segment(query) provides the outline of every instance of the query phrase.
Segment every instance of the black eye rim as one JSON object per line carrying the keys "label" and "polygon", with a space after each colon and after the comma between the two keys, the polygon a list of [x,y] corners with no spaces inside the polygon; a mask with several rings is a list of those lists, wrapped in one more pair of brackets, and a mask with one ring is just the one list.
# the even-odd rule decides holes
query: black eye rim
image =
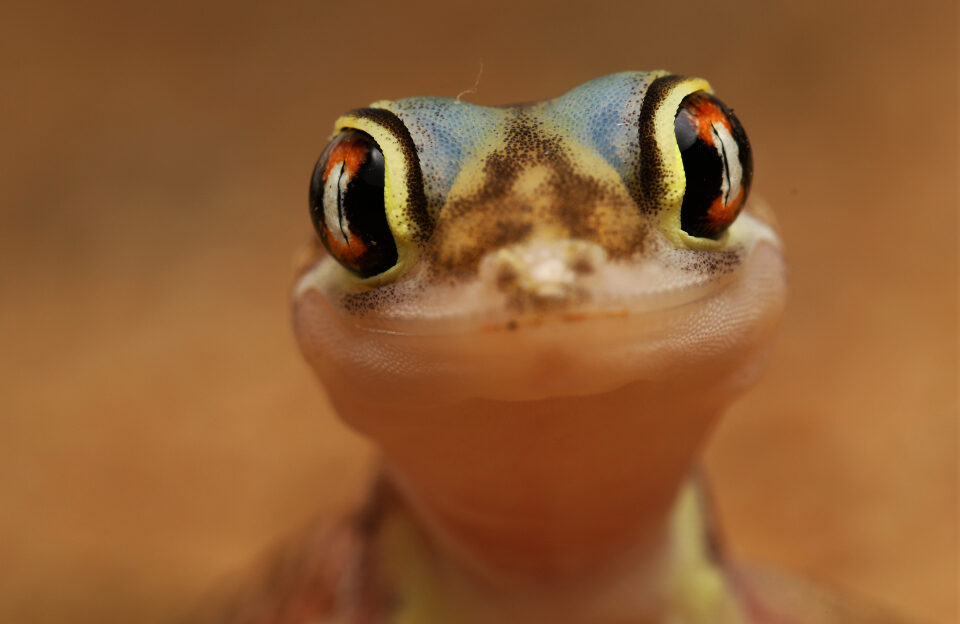
{"label": "black eye rim", "polygon": [[[361,278],[368,278],[388,271],[398,263],[397,245],[387,219],[385,197],[385,159],[381,148],[374,138],[365,132],[350,128],[345,128],[333,137],[318,159],[311,177],[309,192],[310,217],[317,235],[329,254],[348,271]],[[328,200],[337,204],[327,205]]]}
{"label": "black eye rim", "polygon": [[664,191],[662,180],[666,177],[667,171],[664,163],[665,155],[658,140],[657,127],[657,118],[666,101],[674,90],[689,79],[682,75],[665,75],[657,78],[649,84],[644,94],[638,121],[638,128],[640,155],[638,166],[638,184],[634,193],[635,198],[645,214],[657,215],[662,210],[661,197]]}
{"label": "black eye rim", "polygon": [[[406,124],[396,113],[385,108],[369,107],[351,110],[343,117],[364,123],[369,121],[396,143],[398,160],[386,166],[402,165],[404,172],[395,179],[391,177],[391,182],[398,182],[403,186],[405,201],[402,211],[402,219],[411,225],[411,238],[413,242],[424,242],[431,236],[435,223],[428,209],[425,187],[418,149]],[[375,135],[371,128],[370,134]]]}

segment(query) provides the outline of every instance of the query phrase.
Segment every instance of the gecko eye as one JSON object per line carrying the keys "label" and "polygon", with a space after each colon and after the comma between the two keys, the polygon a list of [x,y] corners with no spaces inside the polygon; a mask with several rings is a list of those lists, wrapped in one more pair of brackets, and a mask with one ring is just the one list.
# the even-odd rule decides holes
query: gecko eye
{"label": "gecko eye", "polygon": [[385,209],[385,168],[383,151],[370,135],[356,130],[345,129],[333,138],[320,157],[313,172],[309,195],[311,219],[323,245],[342,266],[360,277],[369,277],[386,271],[397,263],[398,255],[396,244],[387,221]]}
{"label": "gecko eye", "polygon": [[682,160],[686,181],[680,216],[682,230],[692,236],[716,239],[731,225],[738,215],[748,195],[752,176],[752,154],[746,134],[732,111],[716,98],[700,90],[683,99],[674,121],[674,129]]}

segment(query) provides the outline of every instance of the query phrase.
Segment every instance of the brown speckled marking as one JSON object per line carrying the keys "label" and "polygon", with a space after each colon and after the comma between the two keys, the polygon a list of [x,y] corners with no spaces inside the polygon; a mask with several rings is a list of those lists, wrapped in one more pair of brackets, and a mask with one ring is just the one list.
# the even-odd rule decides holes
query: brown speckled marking
{"label": "brown speckled marking", "polygon": [[406,174],[404,182],[407,190],[408,200],[404,210],[405,218],[414,224],[415,235],[414,241],[426,241],[432,233],[433,223],[428,211],[420,162],[416,146],[408,129],[400,118],[388,110],[375,108],[364,108],[351,111],[347,115],[372,121],[382,127],[397,139],[400,144],[406,164]]}
{"label": "brown speckled marking", "polygon": [[712,276],[718,276],[727,274],[732,272],[743,264],[743,249],[732,249],[720,251],[698,252],[687,262],[680,266],[684,270]]}
{"label": "brown speckled marking", "polygon": [[[450,199],[440,215],[426,253],[435,271],[442,275],[465,277],[473,275],[483,257],[496,249],[525,240],[532,235],[593,241],[602,245],[611,258],[622,258],[642,251],[647,229],[629,196],[624,192],[619,178],[602,179],[589,175],[575,165],[576,160],[562,139],[547,133],[541,123],[519,110],[508,127],[503,146],[486,156],[482,164],[483,182],[468,194]],[[533,193],[517,190],[526,175],[537,183]]]}
{"label": "brown speckled marking", "polygon": [[409,284],[404,285],[406,289],[403,295],[397,293],[397,284],[388,284],[377,288],[356,293],[345,294],[340,298],[339,307],[345,312],[354,316],[361,317],[368,313],[374,312],[384,307],[388,307],[405,296],[412,296],[423,292],[424,286],[420,284],[414,286],[412,291]]}
{"label": "brown speckled marking", "polygon": [[663,155],[656,139],[655,116],[664,100],[676,85],[688,79],[684,75],[668,75],[657,79],[652,82],[646,92],[640,114],[639,125],[640,151],[639,174],[636,183],[632,185],[631,192],[645,214],[656,214],[660,208],[658,200],[664,193],[666,189],[663,183],[665,172],[663,168]]}

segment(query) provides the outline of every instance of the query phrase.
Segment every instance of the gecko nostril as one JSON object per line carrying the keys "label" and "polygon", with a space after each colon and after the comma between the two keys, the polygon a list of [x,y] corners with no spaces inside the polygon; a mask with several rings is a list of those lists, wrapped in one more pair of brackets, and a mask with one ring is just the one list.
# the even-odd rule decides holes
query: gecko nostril
{"label": "gecko nostril", "polygon": [[590,259],[581,256],[573,260],[570,265],[570,269],[575,273],[579,275],[585,275],[592,274],[595,269],[594,265]]}
{"label": "gecko nostril", "polygon": [[506,265],[500,266],[496,275],[496,284],[499,290],[505,290],[514,285],[517,281],[519,276],[513,267]]}

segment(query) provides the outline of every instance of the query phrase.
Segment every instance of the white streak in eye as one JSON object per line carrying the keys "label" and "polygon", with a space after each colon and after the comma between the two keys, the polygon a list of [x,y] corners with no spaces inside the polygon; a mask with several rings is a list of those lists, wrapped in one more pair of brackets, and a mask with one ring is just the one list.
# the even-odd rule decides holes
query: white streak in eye
{"label": "white streak in eye", "polygon": [[339,227],[344,239],[344,243],[349,243],[349,238],[352,236],[344,207],[344,202],[346,198],[348,184],[351,178],[350,172],[344,169],[339,177],[338,183],[339,185],[338,201]]}
{"label": "white streak in eye", "polygon": [[715,145],[724,165],[724,173],[722,177],[723,204],[728,204],[731,198],[736,198],[740,192],[742,180],[742,170],[738,146],[728,129],[722,123],[714,122],[712,126],[712,131],[715,138]]}
{"label": "white streak in eye", "polygon": [[344,162],[340,161],[333,166],[324,186],[323,204],[325,225],[332,232],[339,231],[345,243],[347,242],[349,230],[345,228],[345,221],[343,217],[342,203],[349,177],[344,170]]}

